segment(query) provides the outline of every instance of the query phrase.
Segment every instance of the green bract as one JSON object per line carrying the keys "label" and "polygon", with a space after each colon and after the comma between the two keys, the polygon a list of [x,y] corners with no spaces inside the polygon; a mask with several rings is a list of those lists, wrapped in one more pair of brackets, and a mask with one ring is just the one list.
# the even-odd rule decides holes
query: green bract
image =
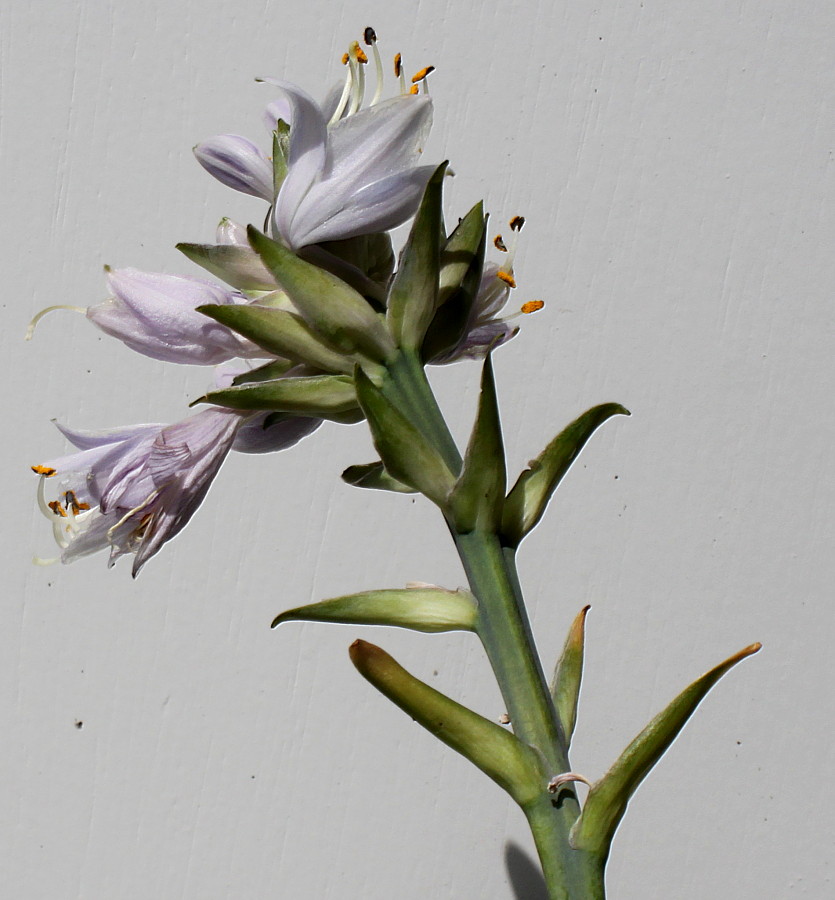
{"label": "green bract", "polygon": [[543,514],[550,498],[563,477],[597,427],[615,414],[630,415],[628,410],[616,403],[608,403],[594,407],[579,417],[554,438],[536,459],[530,462],[529,468],[522,473],[508,495],[504,508],[502,523],[502,535],[508,546],[516,546],[536,526]]}
{"label": "green bract", "polygon": [[538,758],[533,750],[500,726],[458,703],[411,675],[383,650],[365,641],[357,640],[350,647],[351,659],[361,674],[386,696],[435,736],[468,759],[511,795],[520,806],[525,806],[541,794],[543,779]]}
{"label": "green bract", "polygon": [[401,254],[400,262],[389,293],[387,318],[394,337],[400,348],[418,351],[437,308],[439,280],[442,221],[442,187],[448,163],[443,163],[432,176],[425,191],[408,240]]}
{"label": "green bract", "polygon": [[356,389],[360,405],[368,420],[374,442],[387,471],[397,480],[412,485],[435,503],[444,507],[454,484],[453,476],[440,454],[415,425],[410,422],[384,395],[361,370],[357,369],[355,376]]}
{"label": "green bract", "polygon": [[232,329],[267,351],[299,363],[307,364],[326,372],[350,374],[356,362],[329,348],[314,330],[300,317],[288,311],[262,307],[255,305],[230,305],[226,306],[198,306],[199,311]]}
{"label": "green bract", "polygon": [[494,532],[500,525],[506,485],[506,475],[504,449],[491,360],[489,355],[484,362],[478,410],[476,419],[464,459],[463,468],[451,496],[451,512],[458,531],[463,533],[477,529]]}
{"label": "green bract", "polygon": [[625,812],[629,799],[652,768],[666,751],[707,693],[726,672],[743,659],[757,652],[762,647],[758,642],[736,653],[695,681],[683,691],[629,744],[609,771],[592,786],[582,813],[572,831],[572,846],[606,857],[616,829]]}
{"label": "green bract", "polygon": [[286,611],[273,620],[272,627],[287,621],[320,621],[350,624],[383,625],[396,626],[428,633],[475,629],[477,606],[472,595],[465,591],[451,591],[433,587],[412,587],[412,588],[369,591],[331,599]]}
{"label": "green bract", "polygon": [[575,729],[584,658],[585,620],[590,606],[586,606],[577,615],[568,634],[562,653],[555,668],[551,684],[551,693],[568,749]]}
{"label": "green bract", "polygon": [[342,421],[345,413],[350,413],[358,408],[356,392],[351,377],[338,375],[321,375],[317,376],[286,376],[273,380],[245,384],[209,392],[194,403],[204,402],[239,410],[273,410]]}
{"label": "green bract", "polygon": [[347,284],[324,270],[303,260],[281,244],[272,240],[250,225],[247,233],[251,244],[304,319],[334,347],[345,353],[362,353],[379,362],[383,362],[394,354],[395,346],[384,324],[364,298]]}

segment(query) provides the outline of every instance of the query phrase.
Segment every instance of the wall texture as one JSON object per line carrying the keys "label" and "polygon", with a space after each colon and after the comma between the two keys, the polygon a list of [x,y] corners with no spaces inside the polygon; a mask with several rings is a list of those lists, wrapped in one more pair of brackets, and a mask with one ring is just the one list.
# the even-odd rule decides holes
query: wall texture
{"label": "wall texture", "polygon": [[[341,468],[373,457],[364,427],[328,427],[282,456],[231,459],[197,518],[133,583],[126,564],[108,572],[101,557],[44,570],[29,559],[52,552],[27,467],[64,447],[50,417],[82,427],[178,419],[207,376],[135,356],[69,312],[45,319],[30,345],[20,340],[30,315],[53,302],[86,305],[104,298],[103,263],[176,273],[194,272],[172,247],[177,240],[206,240],[219,217],[252,218],[259,205],[212,182],[192,160],[191,145],[219,131],[263,136],[259,111],[270,93],[251,76],[281,74],[319,95],[341,75],[338,56],[367,23],[376,26],[385,52],[402,51],[409,71],[432,62],[437,122],[427,155],[452,160],[451,216],[483,197],[497,224],[524,213],[517,296],[548,303],[496,360],[511,469],[518,470],[560,426],[594,402],[620,400],[634,415],[605,425],[566,480],[548,517],[523,548],[521,567],[543,656],[550,663],[576,610],[590,602],[588,665],[574,757],[578,770],[596,777],[657,709],[694,676],[754,639],[766,647],[722,682],[636,797],[616,839],[609,871],[610,900],[823,897],[832,891],[833,502],[833,195],[835,14],[831,2],[621,0],[581,3],[326,2],[105,0],[17,2],[0,5],[4,400],[5,592],[0,658],[2,894],[20,900],[260,900],[264,898],[533,898],[537,893],[511,884],[525,880],[525,823],[499,790],[375,693],[351,668],[345,648],[360,633],[385,647],[413,672],[492,717],[504,710],[473,638],[292,624],[271,633],[268,622],[284,608],[342,592],[422,580],[456,587],[464,579],[433,509],[405,497],[361,494],[338,481]],[[445,408],[466,435],[478,371],[461,364],[434,374]]]}

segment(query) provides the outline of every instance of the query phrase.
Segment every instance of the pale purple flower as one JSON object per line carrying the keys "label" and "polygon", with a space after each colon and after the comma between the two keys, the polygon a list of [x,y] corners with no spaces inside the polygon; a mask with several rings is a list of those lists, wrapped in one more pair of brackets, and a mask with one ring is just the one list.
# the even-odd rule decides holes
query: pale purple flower
{"label": "pale purple flower", "polygon": [[515,313],[508,316],[499,316],[509,299],[510,286],[499,277],[499,267],[489,262],[484,268],[478,291],[472,305],[465,332],[457,346],[432,360],[433,364],[442,364],[454,362],[464,359],[481,359],[492,349],[508,341],[518,333],[520,327],[511,323],[520,313]]}
{"label": "pale purple flower", "polygon": [[146,356],[169,362],[214,365],[235,357],[255,357],[264,355],[263,351],[222,325],[197,312],[196,307],[208,304],[227,305],[249,302],[242,294],[203,280],[170,275],[144,272],[131,268],[108,270],[107,279],[113,297],[87,309],[87,317],[104,332],[119,339],[132,349]]}
{"label": "pale purple flower", "polygon": [[[416,210],[428,179],[436,167],[417,165],[431,126],[432,106],[429,96],[405,94],[348,113],[329,124],[327,114],[307,93],[290,83],[269,78],[260,79],[281,89],[283,97],[267,106],[266,119],[274,124],[279,117],[290,125],[287,171],[274,202],[272,219],[273,233],[293,249],[317,243],[385,231],[404,223]],[[201,144],[194,150],[203,166],[222,183],[273,202],[272,171],[268,160],[245,138],[224,134]]]}
{"label": "pale purple flower", "polygon": [[[33,467],[40,474],[39,501],[42,512],[52,521],[54,534],[62,550],[61,561],[66,563],[99,550],[110,549],[109,566],[122,555],[134,553],[133,576],[169,540],[179,533],[200,505],[244,422],[252,414],[212,407],[174,425],[141,425],[100,432],[80,432],[59,426],[65,435],[80,451]],[[47,504],[44,495],[45,483],[55,477],[60,488],[59,499]]]}
{"label": "pale purple flower", "polygon": [[275,195],[272,163],[252,141],[237,135],[225,134],[213,137],[195,146],[193,151],[198,161],[207,171],[224,184],[236,190],[262,198],[271,204]]}
{"label": "pale purple flower", "polygon": [[431,126],[432,106],[428,95],[400,95],[342,118],[329,127],[323,112],[308,94],[291,84],[275,79],[262,79],[281,90],[291,109],[288,169],[275,202],[273,217],[275,231],[294,249],[311,244],[389,230],[407,220],[416,210],[426,184],[435,166],[416,166]]}

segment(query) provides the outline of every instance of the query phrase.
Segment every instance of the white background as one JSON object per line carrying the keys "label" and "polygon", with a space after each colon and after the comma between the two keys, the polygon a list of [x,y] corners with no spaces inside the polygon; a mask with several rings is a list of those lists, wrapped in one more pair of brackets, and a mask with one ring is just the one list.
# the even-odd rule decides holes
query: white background
{"label": "white background", "polygon": [[[597,778],[646,721],[690,679],[754,639],[766,646],[720,684],[639,792],[615,841],[608,877],[610,900],[829,897],[832,879],[833,479],[833,120],[835,16],[831,2],[602,0],[598,3],[353,3],[187,0],[4,2],[0,16],[4,411],[4,596],[0,651],[2,896],[22,900],[496,898],[515,897],[505,862],[508,841],[530,850],[522,817],[500,790],[375,693],[350,667],[346,646],[359,635],[381,644],[413,672],[492,718],[504,711],[474,637],[292,624],[271,632],[268,623],[281,609],[348,591],[426,581],[457,587],[464,579],[438,517],[425,501],[349,489],[337,477],[344,466],[374,458],[364,426],[327,428],[281,456],[230,459],[195,521],[133,582],[125,562],[108,573],[103,556],[49,569],[31,567],[32,554],[51,555],[49,528],[35,511],[32,464],[64,450],[52,416],[80,428],[181,418],[208,375],[138,357],[70,312],[44,319],[31,345],[21,341],[29,316],[50,303],[90,304],[105,298],[102,264],[197,275],[173,244],[209,239],[221,215],[258,221],[262,206],[213,182],[194,161],[190,147],[211,134],[234,131],[267,142],[259,111],[272,94],[252,76],[282,75],[319,96],[342,74],[338,56],[368,23],[376,27],[384,54],[402,51],[409,72],[432,63],[436,124],[426,157],[453,161],[448,210],[454,218],[483,196],[497,230],[512,214],[525,214],[514,303],[541,297],[548,304],[496,358],[512,476],[573,416],[599,401],[622,401],[634,415],[607,423],[566,479],[546,520],[523,546],[519,566],[548,668],[577,609],[590,602],[587,673],[572,764]],[[466,438],[478,369],[459,365],[433,373],[445,410]]]}

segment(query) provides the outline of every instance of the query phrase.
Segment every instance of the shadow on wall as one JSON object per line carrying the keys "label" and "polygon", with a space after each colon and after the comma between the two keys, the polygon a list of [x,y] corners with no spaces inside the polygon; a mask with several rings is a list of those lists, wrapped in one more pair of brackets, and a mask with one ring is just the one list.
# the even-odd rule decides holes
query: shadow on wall
{"label": "shadow on wall", "polygon": [[516,900],[549,900],[548,893],[539,865],[524,851],[516,844],[510,842],[506,845],[505,854],[505,864]]}

